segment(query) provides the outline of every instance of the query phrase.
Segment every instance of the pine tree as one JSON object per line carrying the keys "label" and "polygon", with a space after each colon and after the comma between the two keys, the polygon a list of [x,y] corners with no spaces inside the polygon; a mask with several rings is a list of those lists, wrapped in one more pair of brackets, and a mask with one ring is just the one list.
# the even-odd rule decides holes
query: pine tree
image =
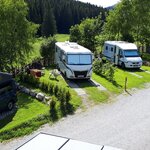
{"label": "pine tree", "polygon": [[56,23],[55,18],[53,14],[52,8],[49,6],[51,5],[45,4],[46,5],[45,8],[43,20],[41,28],[42,36],[49,37],[49,36],[53,36],[56,32]]}

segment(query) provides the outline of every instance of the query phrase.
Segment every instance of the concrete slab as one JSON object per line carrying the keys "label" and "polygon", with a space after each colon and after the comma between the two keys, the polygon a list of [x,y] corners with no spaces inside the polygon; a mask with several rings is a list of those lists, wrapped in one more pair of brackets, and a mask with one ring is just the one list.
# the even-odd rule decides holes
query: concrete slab
{"label": "concrete slab", "polygon": [[75,90],[79,96],[86,95],[86,92],[75,83],[71,81],[69,81],[67,82],[69,86]]}
{"label": "concrete slab", "polygon": [[92,79],[90,81],[92,85],[96,86],[99,90],[104,91],[108,90],[107,89],[99,83]]}

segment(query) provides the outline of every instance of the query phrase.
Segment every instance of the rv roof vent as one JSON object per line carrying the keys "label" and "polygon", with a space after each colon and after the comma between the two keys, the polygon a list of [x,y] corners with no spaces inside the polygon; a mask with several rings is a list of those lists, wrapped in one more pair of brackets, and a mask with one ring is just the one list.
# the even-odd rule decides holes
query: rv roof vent
{"label": "rv roof vent", "polygon": [[70,43],[70,48],[78,49],[78,44],[76,43]]}
{"label": "rv roof vent", "polygon": [[72,44],[71,43],[70,48],[77,49],[78,49],[78,45],[76,44]]}

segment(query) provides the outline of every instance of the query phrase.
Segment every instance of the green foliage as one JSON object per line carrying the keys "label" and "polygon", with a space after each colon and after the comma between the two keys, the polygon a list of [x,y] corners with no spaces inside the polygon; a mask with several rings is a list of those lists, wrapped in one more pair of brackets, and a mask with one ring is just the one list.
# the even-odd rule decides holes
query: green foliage
{"label": "green foliage", "polygon": [[142,59],[150,62],[150,54],[147,53],[143,53],[142,55]]}
{"label": "green foliage", "polygon": [[56,99],[53,95],[52,98],[52,99],[50,103],[50,118],[53,122],[58,120],[57,110],[58,111],[56,108]]}
{"label": "green foliage", "polygon": [[77,42],[81,40],[81,32],[79,28],[79,25],[74,25],[76,26],[71,26],[70,31],[70,41],[73,42]]}
{"label": "green foliage", "polygon": [[49,38],[45,40],[45,41],[41,46],[41,50],[40,51],[41,55],[45,60],[46,61],[48,62],[48,65],[53,65],[54,64],[55,50],[54,52],[55,48],[55,45],[56,41],[55,37],[49,37]]}
{"label": "green foliage", "polygon": [[31,51],[31,43],[33,38],[36,31],[37,25],[34,24],[28,21],[27,21],[26,17],[28,11],[26,3],[22,0],[1,0],[0,11],[0,22],[1,20],[0,27],[0,42],[1,40],[0,47],[0,70],[3,70],[10,71],[13,67],[18,66],[25,63],[25,59],[27,56]]}
{"label": "green foliage", "polygon": [[76,42],[86,47],[92,51],[94,52],[96,49],[96,37],[101,31],[102,26],[102,22],[100,18],[100,17],[95,18],[97,19],[86,19],[81,22],[80,25],[76,25],[71,27],[70,32],[70,41]]}
{"label": "green foliage", "polygon": [[42,125],[49,122],[49,115],[48,110],[49,112],[49,107],[38,101],[37,100],[30,97],[25,94],[18,93],[20,94],[17,95],[18,99],[17,105],[18,107],[17,112],[16,112],[13,114],[6,117],[5,119],[1,120],[0,121],[0,141],[6,140],[17,137],[29,134],[36,130],[37,129]]}
{"label": "green foliage", "polygon": [[[28,4],[29,8],[29,14],[28,18],[33,22],[40,25],[39,32],[38,30],[38,35],[41,36],[43,25],[43,23],[45,27],[44,27],[47,31],[47,33],[46,34],[53,31],[54,30],[53,27],[59,29],[58,30],[58,33],[69,33],[69,29],[72,25],[80,23],[80,21],[84,19],[85,18],[91,18],[97,16],[101,11],[103,15],[105,10],[101,7],[98,7],[94,5],[84,3],[79,1],[69,0],[62,0],[64,1],[56,0],[26,0]],[[55,19],[56,21],[56,26],[54,26],[55,24]],[[49,29],[48,27],[49,24]]]}
{"label": "green foliage", "polygon": [[115,70],[116,69],[111,62],[107,62],[103,63],[103,61],[97,59],[93,64],[93,70],[95,74],[96,72],[96,74],[106,78],[108,80],[112,82],[114,82],[114,78]]}
{"label": "green foliage", "polygon": [[58,93],[59,89],[58,85],[55,85],[54,88],[54,95],[57,96],[58,96]]}
{"label": "green foliage", "polygon": [[49,3],[45,1],[42,2],[46,2],[44,6],[44,10],[43,21],[41,27],[41,32],[43,37],[47,37],[52,36],[55,34],[56,34],[56,23],[54,15],[51,7],[50,3]]}
{"label": "green foliage", "polygon": [[[150,12],[149,14],[150,1],[146,0],[142,1],[142,2],[139,0],[122,0],[115,8],[115,9],[111,11],[106,19],[106,22],[103,29],[103,36],[104,40],[120,40],[132,42],[135,42],[146,45],[149,45],[150,41]],[[103,38],[99,37],[99,41],[103,40],[101,39]]]}

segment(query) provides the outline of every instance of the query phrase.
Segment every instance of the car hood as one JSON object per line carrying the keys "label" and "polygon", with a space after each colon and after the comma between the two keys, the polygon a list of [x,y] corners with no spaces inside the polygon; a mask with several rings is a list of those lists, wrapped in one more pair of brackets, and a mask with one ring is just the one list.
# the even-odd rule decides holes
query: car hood
{"label": "car hood", "polygon": [[125,57],[126,61],[131,62],[142,62],[142,61],[141,57],[126,57],[126,59]]}

